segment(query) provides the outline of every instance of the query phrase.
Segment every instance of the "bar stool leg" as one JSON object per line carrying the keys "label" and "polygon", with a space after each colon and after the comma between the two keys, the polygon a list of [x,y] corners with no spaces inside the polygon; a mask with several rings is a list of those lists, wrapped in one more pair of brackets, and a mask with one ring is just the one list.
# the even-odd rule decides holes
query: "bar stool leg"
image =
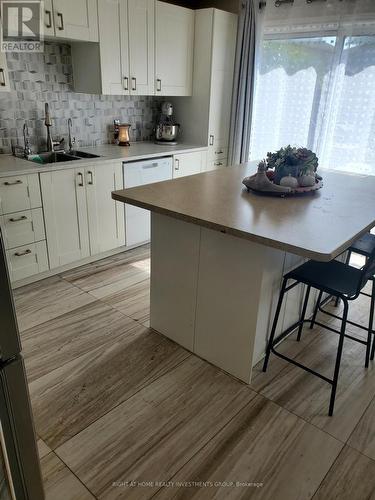
{"label": "bar stool leg", "polygon": [[344,303],[344,307],[341,328],[339,341],[338,348],[335,365],[333,381],[330,400],[329,411],[329,416],[333,415],[334,406],[338,380],[341,360],[343,347],[346,328],[346,324],[348,312],[348,302],[346,298],[342,298]]}
{"label": "bar stool leg", "polygon": [[315,322],[317,314],[319,308],[323,293],[323,291],[320,291],[318,297],[315,307],[312,319],[310,325],[310,329],[313,329]]}
{"label": "bar stool leg", "polygon": [[370,314],[368,326],[367,342],[366,351],[366,357],[365,368],[368,368],[369,363],[370,359],[370,355],[372,336],[372,332],[374,321],[374,315],[375,293],[375,283],[373,279],[372,284],[371,296],[370,309]]}
{"label": "bar stool leg", "polygon": [[279,297],[277,306],[273,323],[270,336],[267,347],[266,354],[264,361],[263,368],[263,372],[266,372],[271,351],[272,346],[273,348],[273,343],[276,331],[277,324],[280,313],[283,300],[288,279],[284,277],[283,281],[282,286]]}
{"label": "bar stool leg", "polygon": [[300,341],[303,327],[303,322],[305,318],[306,312],[307,307],[310,293],[311,287],[312,286],[308,285],[306,290],[304,302],[301,316],[300,321],[300,323],[297,336],[297,341]]}

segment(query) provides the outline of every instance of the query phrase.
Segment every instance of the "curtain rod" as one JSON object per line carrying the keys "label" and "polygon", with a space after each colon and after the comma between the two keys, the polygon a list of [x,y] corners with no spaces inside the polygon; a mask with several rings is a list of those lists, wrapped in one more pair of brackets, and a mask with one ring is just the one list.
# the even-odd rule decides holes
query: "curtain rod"
{"label": "curtain rod", "polygon": [[[275,0],[275,7],[279,7],[285,4],[294,4],[294,0]],[[261,10],[266,7],[267,2],[264,0],[263,1],[259,1],[259,9]],[[306,0],[307,5],[308,4],[311,4],[317,2],[325,2],[328,0]],[[336,0],[341,2],[345,0],[343,0]]]}

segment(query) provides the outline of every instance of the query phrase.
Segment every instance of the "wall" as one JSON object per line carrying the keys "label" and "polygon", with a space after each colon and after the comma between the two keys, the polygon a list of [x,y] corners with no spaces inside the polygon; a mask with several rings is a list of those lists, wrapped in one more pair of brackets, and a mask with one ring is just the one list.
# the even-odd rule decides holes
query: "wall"
{"label": "wall", "polygon": [[112,136],[112,123],[116,117],[123,122],[132,124],[132,140],[147,140],[151,138],[160,98],[137,96],[108,96],[74,93],[72,89],[72,74],[70,46],[66,44],[45,43],[45,52],[40,54],[7,53],[7,60],[12,92],[0,93],[0,152],[7,153],[11,151],[11,141],[23,145],[22,128],[25,120],[28,124],[33,150],[43,150],[45,146],[46,129],[44,125],[44,103],[49,102],[53,126],[51,130],[53,136],[67,136],[67,120],[70,116],[73,121],[73,133],[82,146],[87,146],[108,143]]}

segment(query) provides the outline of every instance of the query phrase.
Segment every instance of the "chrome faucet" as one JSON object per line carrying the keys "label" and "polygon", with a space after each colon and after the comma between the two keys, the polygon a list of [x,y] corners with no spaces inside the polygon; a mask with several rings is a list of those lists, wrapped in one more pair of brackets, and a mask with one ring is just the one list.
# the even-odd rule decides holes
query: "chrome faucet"
{"label": "chrome faucet", "polygon": [[47,151],[52,151],[54,150],[54,146],[52,138],[50,131],[50,128],[52,125],[51,119],[49,111],[49,107],[48,103],[45,103],[45,125],[47,129]]}
{"label": "chrome faucet", "polygon": [[29,135],[28,127],[26,121],[23,126],[24,147],[24,156],[26,157],[32,154],[32,151],[30,146]]}
{"label": "chrome faucet", "polygon": [[72,120],[73,119],[69,118],[67,124],[68,122],[68,142],[69,152],[71,152],[72,151],[76,141],[75,137],[72,138],[71,131],[72,133]]}

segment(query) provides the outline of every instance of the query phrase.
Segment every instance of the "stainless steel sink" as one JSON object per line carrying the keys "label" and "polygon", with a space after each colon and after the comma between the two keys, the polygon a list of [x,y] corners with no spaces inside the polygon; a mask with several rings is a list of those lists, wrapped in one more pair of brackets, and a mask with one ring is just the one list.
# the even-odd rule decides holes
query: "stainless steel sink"
{"label": "stainless steel sink", "polygon": [[47,164],[61,162],[79,160],[80,158],[61,151],[57,152],[49,152],[41,153],[33,155],[28,160],[36,163],[43,164]]}
{"label": "stainless steel sink", "polygon": [[79,160],[85,158],[96,158],[100,156],[95,154],[94,154],[76,150],[68,152],[63,151],[39,153],[30,157],[29,160],[40,164],[47,164],[61,162],[72,161]]}
{"label": "stainless steel sink", "polygon": [[69,151],[68,155],[72,155],[76,157],[83,158],[96,158],[101,156],[99,155],[85,152],[77,150],[76,150]]}

